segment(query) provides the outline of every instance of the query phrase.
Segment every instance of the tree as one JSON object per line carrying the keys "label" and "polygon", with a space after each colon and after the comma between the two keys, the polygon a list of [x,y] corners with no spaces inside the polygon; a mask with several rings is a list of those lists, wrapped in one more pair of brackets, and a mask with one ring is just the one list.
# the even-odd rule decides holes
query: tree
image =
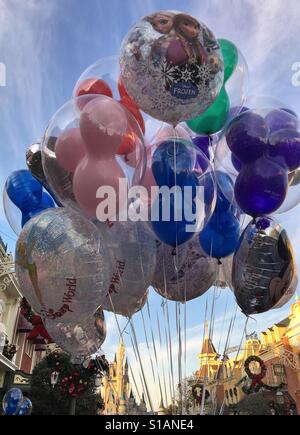
{"label": "tree", "polygon": [[265,399],[262,392],[254,394],[251,394],[247,396],[240,401],[237,406],[237,413],[239,414],[254,415],[272,415],[270,406],[269,401]]}
{"label": "tree", "polygon": [[[68,415],[72,398],[76,397],[76,415],[96,415],[99,397],[95,394],[95,377],[98,370],[94,367],[85,368],[82,366],[73,365],[70,361],[70,356],[62,352],[55,351],[46,356],[35,368],[32,375],[30,397],[33,404],[33,414],[38,415]],[[51,374],[56,370],[59,374],[59,379],[57,385],[53,387],[51,384]]]}

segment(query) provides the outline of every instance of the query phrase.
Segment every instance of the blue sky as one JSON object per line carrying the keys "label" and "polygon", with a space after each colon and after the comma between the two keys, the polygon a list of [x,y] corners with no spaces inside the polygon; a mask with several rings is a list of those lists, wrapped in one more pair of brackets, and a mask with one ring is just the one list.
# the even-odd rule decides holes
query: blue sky
{"label": "blue sky", "polygon": [[[274,96],[288,104],[300,115],[300,89],[292,86],[292,65],[300,60],[299,30],[300,10],[299,0],[180,0],[176,1],[156,0],[53,0],[0,0],[0,61],[6,64],[7,87],[0,87],[0,184],[1,190],[7,176],[14,170],[25,167],[25,150],[28,145],[41,136],[50,118],[57,109],[69,99],[76,81],[85,68],[98,59],[118,53],[122,39],[131,25],[141,17],[156,10],[173,9],[189,12],[208,25],[219,38],[224,37],[236,43],[247,59],[250,73],[250,94],[264,94]],[[212,291],[206,296],[188,305],[187,339],[188,363],[185,369],[188,374],[197,369],[197,355],[202,341],[204,313],[206,300],[211,304],[212,296]],[[299,250],[300,230],[298,223],[299,207],[278,218],[289,232],[299,266],[300,262]],[[249,323],[249,332],[262,330],[273,322],[287,315],[290,310],[290,305],[280,311],[268,313]],[[228,291],[223,291],[217,301],[215,333],[215,342],[219,341],[221,330],[227,328],[221,324]],[[107,355],[112,356],[117,344],[118,332],[114,318],[108,318],[108,339],[104,347]],[[8,242],[12,251],[16,237],[5,221],[1,204],[0,209],[0,235]],[[141,325],[141,319],[139,314],[135,320],[139,334],[138,340],[144,357],[145,370],[149,373],[151,369]],[[239,314],[231,342],[238,345],[244,323],[244,317]],[[152,295],[150,301],[152,316],[162,315],[159,298]],[[227,326],[235,307],[233,297],[229,294],[228,312],[226,318]],[[176,343],[176,329],[174,319],[174,305],[168,304],[172,314],[172,335]],[[134,355],[129,346],[128,353],[135,368]],[[157,392],[151,387],[154,402],[157,402]],[[154,338],[158,339],[158,333],[156,329]]]}

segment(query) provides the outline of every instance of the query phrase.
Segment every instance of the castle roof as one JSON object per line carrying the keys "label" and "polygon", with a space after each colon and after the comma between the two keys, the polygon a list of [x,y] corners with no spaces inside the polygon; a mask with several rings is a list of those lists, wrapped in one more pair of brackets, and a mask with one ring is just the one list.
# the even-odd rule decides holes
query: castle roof
{"label": "castle roof", "polygon": [[205,355],[210,354],[208,355],[214,354],[218,355],[217,354],[216,350],[213,344],[211,339],[209,337],[205,337],[204,341],[202,346],[201,355]]}

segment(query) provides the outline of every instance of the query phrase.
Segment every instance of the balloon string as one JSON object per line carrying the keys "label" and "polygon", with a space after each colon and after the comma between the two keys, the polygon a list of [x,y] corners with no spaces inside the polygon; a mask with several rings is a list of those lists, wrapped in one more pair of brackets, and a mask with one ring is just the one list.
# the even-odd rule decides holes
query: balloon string
{"label": "balloon string", "polygon": [[[168,403],[168,398],[166,384],[167,384],[165,374],[164,358],[162,358],[162,362],[163,380],[164,386],[165,402],[166,406]],[[159,316],[157,312],[157,321],[159,337],[159,351],[161,356],[162,354],[162,348],[163,350],[162,341],[161,329],[160,325]],[[171,400],[172,395],[171,393],[170,400]]]}
{"label": "balloon string", "polygon": [[220,353],[221,345],[222,342],[224,329],[226,317],[227,315],[228,304],[229,298],[229,292],[227,292],[226,297],[225,308],[223,317],[222,322],[221,333],[218,345],[218,354]]}
{"label": "balloon string", "polygon": [[[172,385],[174,389],[174,380],[172,374],[172,355],[170,350],[171,348],[170,343],[167,337],[167,331],[166,326],[167,322],[166,320],[164,307],[167,302],[167,283],[165,267],[165,258],[163,254],[163,271],[164,285],[164,289],[165,299],[162,300],[162,304],[161,307],[163,308],[164,320],[166,339],[167,353],[169,365],[169,382],[171,399],[173,395],[172,392]],[[163,248],[164,250],[164,245]]]}
{"label": "balloon string", "polygon": [[178,346],[178,381],[179,401],[179,415],[183,414],[182,413],[182,351],[181,330],[181,315],[180,304],[178,301],[176,304],[176,322],[177,326]]}
{"label": "balloon string", "polygon": [[[125,329],[122,332],[121,329],[117,316],[112,299],[110,294],[109,293],[109,297],[111,305],[117,326],[119,333],[120,337],[124,344],[123,334]],[[135,350],[133,342],[131,337],[130,336],[133,348],[137,361],[138,363],[138,361]],[[145,389],[143,383],[141,382],[142,387],[145,392]],[[129,322],[130,324],[130,320],[128,320],[127,324],[125,328],[126,328],[128,324]],[[149,403],[150,405],[150,402]],[[151,405],[150,406],[151,408]]]}
{"label": "balloon string", "polygon": [[[144,317],[143,310],[141,310],[141,314],[143,327],[146,343],[147,348],[150,362],[152,374],[152,376],[155,388],[157,391],[157,383],[155,374],[154,370],[154,366],[150,349],[147,331],[146,330],[145,320]],[[160,390],[160,395],[162,395],[161,392],[161,387]],[[160,374],[158,373],[157,373],[158,375]],[[160,385],[160,382],[159,383]]]}
{"label": "balloon string", "polygon": [[148,299],[147,298],[146,307],[147,305],[147,310],[149,321],[150,329],[151,333],[153,350],[154,354],[154,357],[156,365],[158,381],[159,386],[160,396],[161,402],[163,399],[162,384],[161,380],[159,367],[157,353],[155,341],[154,336],[153,329],[152,325],[153,325],[151,317],[149,303]]}
{"label": "balloon string", "polygon": [[148,385],[146,379],[143,365],[142,360],[140,354],[139,347],[136,335],[133,319],[131,319],[130,322],[131,331],[133,336],[133,340],[135,344],[136,349],[138,358],[140,365],[142,376],[144,380],[145,386],[146,391],[151,411],[153,412],[153,407],[151,397],[149,393]]}
{"label": "balloon string", "polygon": [[242,348],[244,340],[244,335],[246,335],[247,328],[249,319],[249,317],[246,318],[245,326],[243,331],[241,340],[237,354],[232,368],[231,371],[231,376],[233,376],[233,372],[235,368],[238,361],[238,358]]}
{"label": "balloon string", "polygon": [[131,377],[133,380],[133,381],[135,388],[137,394],[140,402],[141,402],[141,398],[139,390],[137,386],[137,384],[134,374],[132,370],[131,365],[129,365],[130,373],[131,373]]}
{"label": "balloon string", "polygon": [[168,301],[166,300],[162,305],[164,315],[166,332],[166,336],[169,349],[169,360],[171,375],[172,395],[175,399],[175,384],[174,379],[173,360],[172,347],[171,336],[170,323],[168,305]]}
{"label": "balloon string", "polygon": [[170,359],[170,366],[172,383],[173,391],[173,395],[175,398],[175,384],[174,380],[173,361],[172,349],[171,336],[170,327],[169,312],[168,308],[167,289],[167,285],[166,272],[165,268],[164,255],[163,258],[163,265],[164,285],[165,298],[162,302],[163,311],[164,315],[164,319],[168,327],[168,339]]}

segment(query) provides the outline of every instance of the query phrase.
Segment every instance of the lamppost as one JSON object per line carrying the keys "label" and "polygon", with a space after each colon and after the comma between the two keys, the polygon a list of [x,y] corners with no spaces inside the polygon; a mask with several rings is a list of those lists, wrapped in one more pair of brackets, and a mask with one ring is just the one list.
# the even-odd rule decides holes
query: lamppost
{"label": "lamppost", "polygon": [[278,405],[284,405],[285,402],[284,395],[281,391],[277,391],[276,396],[276,401]]}
{"label": "lamppost", "polygon": [[51,384],[53,389],[54,389],[58,382],[59,376],[59,372],[55,371],[54,370],[51,374]]}

